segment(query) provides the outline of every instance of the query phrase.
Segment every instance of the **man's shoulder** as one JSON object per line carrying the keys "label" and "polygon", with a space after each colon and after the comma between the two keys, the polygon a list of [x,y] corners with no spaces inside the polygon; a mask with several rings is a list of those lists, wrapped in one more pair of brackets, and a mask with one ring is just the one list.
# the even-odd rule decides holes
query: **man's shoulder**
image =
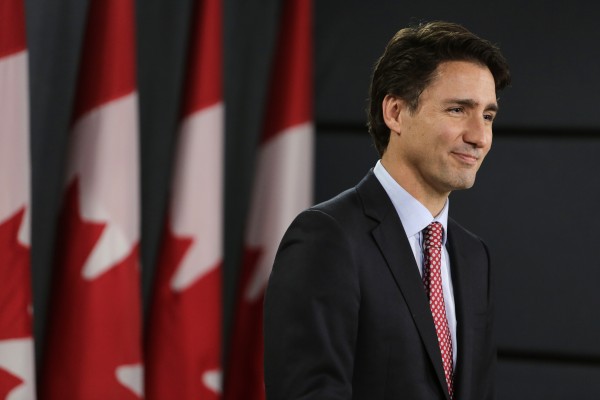
{"label": "man's shoulder", "polygon": [[318,211],[323,212],[332,216],[342,215],[349,212],[355,212],[360,204],[357,193],[356,187],[352,187],[327,200],[326,200],[311,207],[306,211]]}
{"label": "man's shoulder", "polygon": [[374,208],[381,208],[382,204],[387,209],[391,204],[383,188],[371,170],[365,176],[357,185],[342,192],[330,199],[315,205],[306,211],[318,211],[329,215],[337,219],[343,219],[353,215],[360,215],[362,216],[371,214],[370,210]]}
{"label": "man's shoulder", "polygon": [[[348,189],[329,199],[312,206],[299,214],[292,223],[292,228],[313,229],[320,227],[324,224],[332,224],[343,231],[358,229],[366,224],[371,227],[370,218],[369,206],[378,195],[371,185],[379,185],[379,183],[371,171],[356,185]],[[379,189],[383,192],[383,188]]]}

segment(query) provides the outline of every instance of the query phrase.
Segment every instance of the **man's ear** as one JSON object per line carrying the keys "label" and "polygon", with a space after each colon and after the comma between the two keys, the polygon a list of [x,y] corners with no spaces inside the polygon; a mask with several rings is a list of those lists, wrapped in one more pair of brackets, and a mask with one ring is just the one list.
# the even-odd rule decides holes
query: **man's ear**
{"label": "man's ear", "polygon": [[397,133],[401,133],[401,112],[406,105],[406,103],[401,99],[395,96],[387,94],[384,98],[382,104],[382,109],[383,119],[386,124],[391,131]]}

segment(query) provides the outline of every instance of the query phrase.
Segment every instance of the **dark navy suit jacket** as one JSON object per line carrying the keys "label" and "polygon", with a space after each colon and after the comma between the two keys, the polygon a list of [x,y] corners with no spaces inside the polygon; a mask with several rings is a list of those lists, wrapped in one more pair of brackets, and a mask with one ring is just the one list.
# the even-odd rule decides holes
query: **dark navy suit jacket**
{"label": "dark navy suit jacket", "polygon": [[[268,400],[320,399],[341,400],[417,400],[449,399],[434,324],[420,275],[409,243],[396,211],[386,192],[371,171],[357,186],[326,202],[304,211],[291,224],[280,245],[266,293],[264,314],[265,383]],[[457,317],[457,362],[454,381],[455,400],[483,400],[493,398],[496,353],[492,339],[492,307],[489,254],[486,247],[480,239],[449,219],[447,247],[449,254]]]}

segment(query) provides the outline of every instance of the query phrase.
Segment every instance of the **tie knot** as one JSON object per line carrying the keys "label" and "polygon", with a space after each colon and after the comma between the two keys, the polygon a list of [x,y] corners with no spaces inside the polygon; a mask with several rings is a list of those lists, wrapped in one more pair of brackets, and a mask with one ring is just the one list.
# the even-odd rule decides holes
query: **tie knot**
{"label": "tie knot", "polygon": [[442,248],[443,227],[441,223],[435,221],[430,224],[424,229],[423,234],[424,232],[423,243],[424,247],[429,248]]}

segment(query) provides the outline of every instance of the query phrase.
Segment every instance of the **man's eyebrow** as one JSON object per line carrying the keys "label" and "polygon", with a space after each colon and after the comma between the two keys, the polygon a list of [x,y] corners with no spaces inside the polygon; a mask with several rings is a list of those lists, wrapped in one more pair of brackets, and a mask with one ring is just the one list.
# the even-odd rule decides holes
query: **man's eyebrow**
{"label": "man's eyebrow", "polygon": [[499,111],[499,107],[497,102],[495,103],[491,103],[486,106],[485,110],[488,111],[493,111],[497,113]]}
{"label": "man's eyebrow", "polygon": [[[452,99],[449,99],[444,102],[447,104],[456,104],[467,107],[468,108],[474,108],[480,104],[476,101],[471,99],[467,99],[456,98]],[[485,111],[491,111],[498,112],[499,108],[498,104],[495,101],[494,103],[490,103],[485,107]]]}

